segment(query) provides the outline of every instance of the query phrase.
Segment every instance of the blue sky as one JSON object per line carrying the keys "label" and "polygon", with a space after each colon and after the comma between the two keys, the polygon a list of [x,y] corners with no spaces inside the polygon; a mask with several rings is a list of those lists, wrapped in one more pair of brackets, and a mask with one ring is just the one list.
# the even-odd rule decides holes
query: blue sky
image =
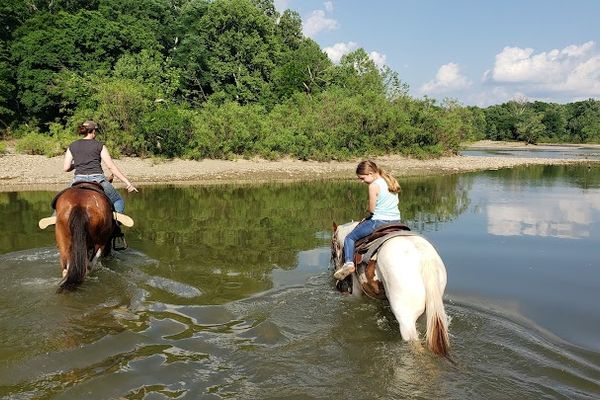
{"label": "blue sky", "polygon": [[297,11],[302,18],[304,34],[318,42],[335,63],[345,53],[360,47],[366,50],[377,64],[386,65],[398,72],[402,80],[410,85],[411,94],[416,97],[427,96],[442,100],[446,97],[454,98],[466,105],[488,106],[514,99],[538,100],[562,103],[591,98],[600,98],[600,0],[353,0],[274,0],[279,12],[287,8]]}

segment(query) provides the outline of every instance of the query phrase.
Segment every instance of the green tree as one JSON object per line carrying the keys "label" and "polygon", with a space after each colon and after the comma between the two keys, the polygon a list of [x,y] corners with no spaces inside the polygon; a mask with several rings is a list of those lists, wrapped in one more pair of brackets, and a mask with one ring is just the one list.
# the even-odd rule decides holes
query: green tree
{"label": "green tree", "polygon": [[14,79],[13,70],[11,67],[8,56],[8,51],[6,47],[6,43],[2,40],[0,40],[0,129],[5,130],[7,129],[14,116],[14,109],[17,107],[13,100],[14,96]]}
{"label": "green tree", "polygon": [[387,98],[391,101],[395,100],[402,97],[409,97],[409,85],[401,80],[398,73],[386,65],[382,69],[381,73],[381,77],[386,94]]}
{"label": "green tree", "polygon": [[203,34],[202,24],[203,18],[209,7],[209,1],[190,1],[182,6],[175,28],[177,41],[177,45],[172,49],[172,65],[181,71],[181,88],[184,98],[193,105],[197,106],[206,101],[211,91],[211,83],[213,79],[209,72],[208,62],[209,52]]}
{"label": "green tree", "polygon": [[295,50],[300,46],[304,39],[302,31],[302,21],[298,12],[290,10],[285,10],[281,16],[277,25],[277,29],[278,33],[282,39],[283,43],[288,49]]}
{"label": "green tree", "polygon": [[122,50],[127,51],[131,50],[136,51],[143,49],[159,49],[167,51],[176,45],[176,37],[175,33],[176,21],[179,14],[178,0],[99,0],[98,10],[108,21],[112,21],[121,27],[121,36],[129,39],[133,43],[143,43],[143,46],[133,49],[129,49],[124,46]]}
{"label": "green tree", "polygon": [[207,55],[206,66],[209,77],[210,94],[216,95],[217,100],[235,101],[241,104],[256,102],[263,104],[270,104],[272,100],[271,76],[281,51],[281,42],[275,33],[276,23],[249,0],[215,0],[209,7],[201,22],[201,41],[206,44]]}
{"label": "green tree", "polygon": [[[558,105],[558,104],[535,102],[536,109],[543,114],[542,120],[541,121],[545,128],[543,135],[546,139],[557,141],[561,141],[566,139],[566,125],[567,123],[563,106]],[[541,108],[539,103],[542,103]]]}
{"label": "green tree", "polygon": [[130,51],[137,52],[144,48],[149,49],[156,49],[158,45],[151,31],[145,29],[139,24],[127,27],[120,23],[107,19],[97,11],[82,11],[72,14],[61,11],[55,14],[39,12],[25,22],[15,33],[15,40],[12,46],[12,59],[16,66],[16,71],[18,95],[28,117],[37,117],[48,122],[60,115],[58,108],[59,100],[51,89],[59,73],[66,69],[82,73],[107,73],[122,54]]}
{"label": "green tree", "polygon": [[533,110],[526,110],[519,115],[519,119],[516,125],[517,135],[518,133],[518,139],[522,140],[529,144],[536,144],[540,135],[544,132],[545,128],[542,122],[543,114],[534,112]]}
{"label": "green tree", "polygon": [[344,89],[349,94],[365,93],[371,91],[381,94],[385,94],[385,88],[382,78],[378,69],[364,49],[360,48],[341,57],[340,64],[333,71],[332,83]]}
{"label": "green tree", "polygon": [[114,67],[113,73],[113,77],[118,78],[125,78],[153,88],[156,94],[155,101],[159,102],[170,101],[174,101],[176,93],[180,88],[181,71],[171,65],[170,59],[166,59],[157,51],[144,49],[140,52],[135,54],[128,53],[119,58]]}
{"label": "green tree", "polygon": [[273,88],[279,100],[290,97],[293,93],[300,92],[311,94],[320,92],[326,88],[328,84],[328,76],[327,72],[333,65],[327,56],[314,41],[309,39],[302,42],[297,49],[290,51],[284,56],[281,64],[274,69],[272,76]]}
{"label": "green tree", "polygon": [[192,120],[190,112],[174,105],[165,105],[157,108],[144,114],[139,128],[144,138],[144,146],[150,153],[171,158],[183,156],[187,149],[188,144],[193,137],[193,129]]}
{"label": "green tree", "polygon": [[514,118],[506,103],[504,104],[491,106],[485,109],[485,115],[486,125],[488,128],[486,134],[486,138],[492,140],[514,140],[513,133],[515,126]]}
{"label": "green tree", "polygon": [[600,142],[600,101],[592,99],[587,99],[589,100],[574,103],[570,105],[569,104],[571,116],[568,123],[568,127],[570,134],[570,138],[577,142],[583,143],[590,142]]}

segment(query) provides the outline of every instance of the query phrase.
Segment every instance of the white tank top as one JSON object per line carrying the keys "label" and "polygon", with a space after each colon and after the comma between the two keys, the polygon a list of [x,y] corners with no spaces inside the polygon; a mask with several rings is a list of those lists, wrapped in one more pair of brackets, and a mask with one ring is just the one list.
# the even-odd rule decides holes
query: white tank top
{"label": "white tank top", "polygon": [[401,217],[398,205],[399,201],[397,193],[391,193],[388,188],[387,182],[381,177],[375,180],[372,184],[377,184],[380,189],[377,198],[374,213],[372,219],[376,220],[395,221],[399,221]]}

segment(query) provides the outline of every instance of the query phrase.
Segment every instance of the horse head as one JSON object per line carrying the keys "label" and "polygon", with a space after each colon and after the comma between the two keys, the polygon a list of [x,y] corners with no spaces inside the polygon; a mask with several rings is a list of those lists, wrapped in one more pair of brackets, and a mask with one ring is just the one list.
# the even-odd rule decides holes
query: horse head
{"label": "horse head", "polygon": [[[343,245],[345,237],[351,232],[358,223],[359,222],[352,222],[341,225],[338,225],[333,221],[333,232],[331,242],[331,251],[330,266],[334,272],[343,265]],[[352,277],[351,275],[340,281],[336,282],[336,286],[339,291],[343,293],[353,293],[353,284]]]}

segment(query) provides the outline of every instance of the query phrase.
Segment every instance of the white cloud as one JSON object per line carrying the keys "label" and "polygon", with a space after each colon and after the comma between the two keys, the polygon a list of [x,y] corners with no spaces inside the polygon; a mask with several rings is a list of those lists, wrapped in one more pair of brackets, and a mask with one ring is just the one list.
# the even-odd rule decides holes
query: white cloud
{"label": "white cloud", "polygon": [[458,64],[451,62],[440,67],[434,79],[426,83],[421,87],[420,91],[425,94],[438,93],[461,90],[468,88],[472,83],[464,76],[460,72]]}
{"label": "white cloud", "polygon": [[569,73],[564,83],[550,86],[549,89],[573,92],[581,96],[600,96],[600,56],[596,56],[578,65],[571,71]]}
{"label": "white cloud", "polygon": [[329,57],[333,62],[337,64],[345,54],[347,54],[355,50],[359,47],[357,43],[353,42],[349,42],[345,43],[337,43],[332,46],[323,48],[324,50]]}
{"label": "white cloud", "polygon": [[325,10],[329,13],[333,11],[333,2],[331,1],[326,1],[324,4],[324,6]]}
{"label": "white cloud", "polygon": [[[339,26],[338,22],[334,19],[327,17],[326,11],[320,10],[314,10],[308,18],[303,24],[303,32],[305,36],[309,37],[313,37],[319,33],[323,31],[327,31],[337,29]],[[326,2],[325,5],[326,10],[329,12],[334,8],[331,2]]]}
{"label": "white cloud", "polygon": [[385,64],[386,66],[386,55],[378,52],[376,51],[371,51],[369,54],[369,58],[380,68],[382,68]]}
{"label": "white cloud", "polygon": [[[509,87],[496,86],[484,91],[474,92],[470,93],[465,96],[465,102],[468,104],[473,104],[482,107],[486,107],[490,105],[504,103],[513,100],[520,100],[524,99],[528,101],[533,100],[524,93]],[[542,100],[541,98],[536,100]]]}
{"label": "white cloud", "polygon": [[539,93],[560,93],[583,97],[600,95],[600,55],[593,54],[594,44],[593,40],[580,45],[570,45],[561,50],[555,49],[537,54],[531,48],[505,47],[496,57],[494,67],[484,73],[483,81],[495,84],[509,84],[517,87],[524,91]]}
{"label": "white cloud", "polygon": [[[330,47],[326,47],[323,49],[330,59],[335,63],[339,63],[341,59],[344,55],[356,50],[360,47],[357,43],[350,41],[352,42],[341,43],[337,43]],[[371,51],[369,54],[369,58],[374,62],[376,66],[380,68],[384,66],[386,63],[387,56],[385,54],[375,51]]]}

